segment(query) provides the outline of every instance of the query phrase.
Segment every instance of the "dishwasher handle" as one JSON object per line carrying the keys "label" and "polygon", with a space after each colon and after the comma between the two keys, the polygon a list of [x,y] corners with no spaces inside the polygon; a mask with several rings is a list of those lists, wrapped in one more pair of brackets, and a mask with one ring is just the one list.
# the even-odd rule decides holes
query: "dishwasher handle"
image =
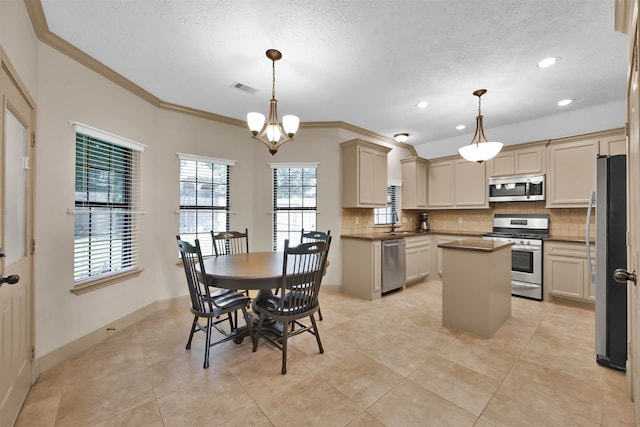
{"label": "dishwasher handle", "polygon": [[404,246],[405,244],[405,240],[403,239],[394,239],[390,240],[383,240],[382,244],[386,247],[398,246],[400,245]]}

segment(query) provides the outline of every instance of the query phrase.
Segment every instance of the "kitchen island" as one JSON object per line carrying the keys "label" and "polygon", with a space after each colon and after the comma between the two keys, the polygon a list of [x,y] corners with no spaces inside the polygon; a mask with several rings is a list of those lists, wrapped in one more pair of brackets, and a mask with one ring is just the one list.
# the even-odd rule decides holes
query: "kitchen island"
{"label": "kitchen island", "polygon": [[442,312],[443,325],[466,331],[489,339],[511,314],[511,247],[514,243],[477,239],[465,239],[437,245],[443,249]]}

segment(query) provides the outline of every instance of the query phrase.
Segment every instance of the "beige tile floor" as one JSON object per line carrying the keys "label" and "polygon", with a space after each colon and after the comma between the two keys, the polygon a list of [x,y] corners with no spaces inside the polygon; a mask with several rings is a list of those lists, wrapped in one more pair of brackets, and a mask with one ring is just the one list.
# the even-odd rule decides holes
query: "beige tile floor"
{"label": "beige tile floor", "polygon": [[263,342],[254,354],[247,339],[240,346],[230,342],[213,348],[210,369],[203,370],[203,334],[197,334],[191,351],[184,350],[191,319],[188,309],[164,310],[96,345],[66,363],[43,373],[29,394],[16,426],[182,426],[546,426],[635,426],[633,406],[626,396],[624,374],[596,365],[594,353],[594,313],[586,310],[514,298],[511,318],[488,340],[441,326],[441,284],[427,281],[370,303],[328,291],[322,294],[323,322],[318,323],[326,353],[319,355],[314,338],[308,333],[290,340],[287,376],[280,375],[280,352]]}

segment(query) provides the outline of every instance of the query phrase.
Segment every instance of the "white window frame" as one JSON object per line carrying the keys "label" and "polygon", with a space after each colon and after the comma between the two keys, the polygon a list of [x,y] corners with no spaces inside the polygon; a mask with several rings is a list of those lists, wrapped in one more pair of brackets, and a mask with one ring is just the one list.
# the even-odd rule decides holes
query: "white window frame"
{"label": "white window frame", "polygon": [[[180,187],[180,207],[179,211],[180,217],[179,234],[183,240],[194,244],[198,238],[204,256],[213,256],[214,252],[211,231],[220,232],[230,230],[231,214],[231,168],[236,165],[237,161],[182,153],[177,153],[180,165],[179,183]],[[215,174],[212,173],[211,180],[200,180],[200,175],[196,174],[192,178],[183,180],[183,162],[190,162],[195,167],[207,167],[213,170],[212,166],[226,166],[226,176],[224,181],[215,183]],[[202,200],[207,203],[200,204],[198,194],[205,185],[211,185],[211,192],[217,186],[225,186],[225,200],[223,204],[216,204],[213,197],[203,197]],[[194,186],[195,203],[184,203],[182,186],[191,182]],[[192,217],[191,222],[195,222],[195,231],[186,225],[187,217]],[[223,211],[225,220],[219,222],[214,219]]]}
{"label": "white window frame", "polygon": [[[139,209],[140,185],[140,157],[146,146],[126,138],[80,123],[71,121],[76,141],[76,160],[75,205],[73,211],[75,217],[74,238],[74,282],[73,293],[80,294],[123,280],[142,271],[139,264],[139,216],[143,213]],[[85,156],[81,158],[78,154],[79,144],[88,142],[97,144],[84,150]],[[125,161],[124,173],[117,174],[124,168],[116,169],[109,161],[114,159]],[[91,154],[97,154],[105,163],[86,161]],[[111,196],[111,194],[123,196],[124,200]],[[109,148],[108,154],[104,151],[103,147]],[[106,191],[97,191],[98,187]],[[91,175],[95,180],[88,180]],[[120,189],[123,184],[126,190]]]}
{"label": "white window frame", "polygon": [[[284,250],[284,240],[289,239],[291,244],[298,244],[300,240],[302,228],[311,230],[316,228],[317,222],[318,208],[317,204],[318,198],[318,182],[317,175],[319,163],[269,163],[272,170],[272,205],[273,209],[272,222],[272,250]],[[301,198],[301,205],[278,206],[277,200],[278,194],[278,188],[276,180],[278,171],[283,169],[315,169],[315,175],[312,186],[302,186],[307,188],[312,187],[315,189],[315,197],[313,201],[310,205],[305,205],[306,198]]]}
{"label": "white window frame", "polygon": [[374,226],[392,225],[394,222],[393,217],[394,211],[399,219],[401,207],[401,198],[402,180],[393,179],[389,179],[387,189],[387,206],[382,208],[374,208]]}

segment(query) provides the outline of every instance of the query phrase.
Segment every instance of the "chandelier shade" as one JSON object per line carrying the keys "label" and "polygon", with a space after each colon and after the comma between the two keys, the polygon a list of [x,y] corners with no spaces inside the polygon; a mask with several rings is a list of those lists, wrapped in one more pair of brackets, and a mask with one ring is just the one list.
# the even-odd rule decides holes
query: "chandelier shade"
{"label": "chandelier shade", "polygon": [[261,142],[267,146],[271,154],[275,155],[279,147],[283,144],[292,140],[299,127],[299,117],[291,115],[284,115],[280,124],[277,108],[277,101],[275,95],[275,61],[282,59],[282,54],[278,50],[272,49],[266,50],[266,55],[272,62],[272,97],[269,103],[269,113],[266,122],[263,114],[255,112],[251,112],[247,114],[247,123],[253,138]]}
{"label": "chandelier shade", "polygon": [[489,142],[485,136],[483,124],[483,116],[481,113],[481,96],[485,94],[488,91],[485,89],[479,89],[472,93],[478,97],[478,114],[476,118],[476,128],[471,143],[458,149],[458,153],[466,160],[474,162],[481,163],[494,157],[500,152],[503,146],[502,142]]}

